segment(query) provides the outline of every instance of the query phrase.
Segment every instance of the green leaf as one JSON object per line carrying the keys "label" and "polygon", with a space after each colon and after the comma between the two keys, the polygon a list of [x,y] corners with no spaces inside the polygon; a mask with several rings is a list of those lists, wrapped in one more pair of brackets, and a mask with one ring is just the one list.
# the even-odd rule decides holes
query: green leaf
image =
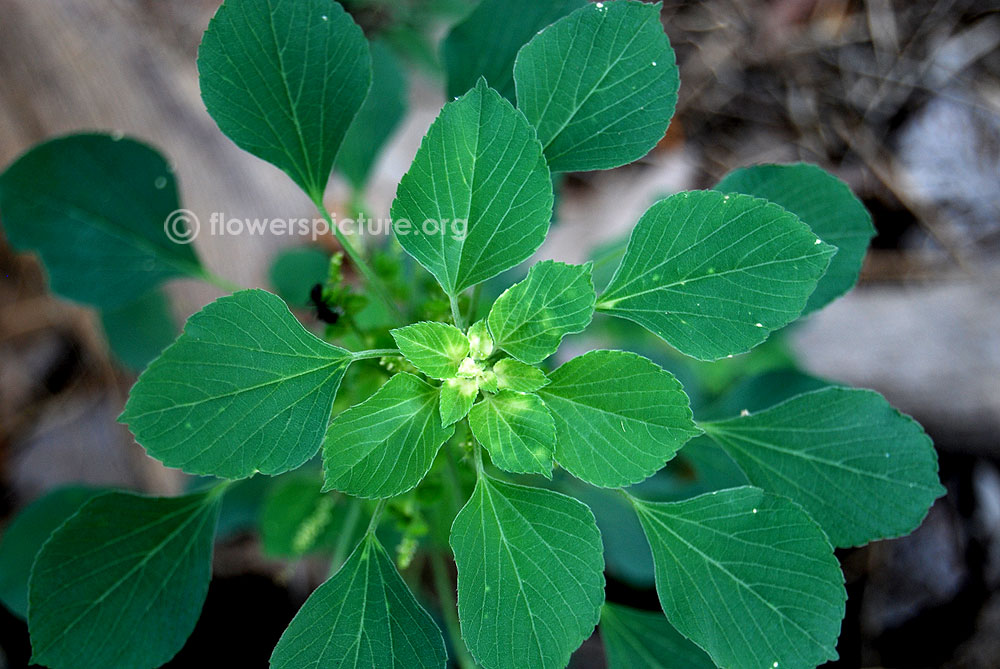
{"label": "green leaf", "polygon": [[57,489],[36,500],[19,512],[12,522],[5,528],[0,543],[0,601],[13,613],[21,618],[26,618],[28,609],[28,582],[32,566],[39,550],[52,532],[77,511],[85,502],[103,491],[87,487],[70,486]]}
{"label": "green leaf", "polygon": [[519,51],[514,67],[518,106],[536,128],[551,171],[555,172],[607,169],[633,162],[648,153],[665,134],[676,105],[679,77],[675,56],[660,21],[660,4],[609,1],[585,6],[542,31]]}
{"label": "green leaf", "polygon": [[700,432],[693,422],[688,399],[680,384],[672,375],[647,359],[632,353],[617,351],[592,351],[567,362],[550,374],[551,383],[538,392],[556,421],[556,460],[573,475],[591,484],[603,487],[621,487],[639,482],[660,469],[686,441]]}
{"label": "green leaf", "polygon": [[51,290],[66,298],[104,308],[118,308],[132,303],[168,278],[179,276],[202,276],[203,272],[191,246],[185,245],[193,239],[184,215],[180,215],[177,187],[172,169],[156,150],[138,141],[97,134],[68,135],[39,144],[20,157],[0,177],[0,213],[7,239],[15,249],[36,251],[40,255],[49,276]]}
{"label": "green leaf", "polygon": [[279,479],[268,493],[263,505],[260,518],[260,529],[262,549],[266,555],[277,557],[297,557],[319,548],[333,548],[340,529],[334,521],[338,505],[334,495],[321,492],[322,479],[311,473],[301,474],[297,473]]}
{"label": "green leaf", "polygon": [[765,340],[768,334],[797,318],[836,250],[816,237],[798,218],[775,204],[741,194],[726,195],[715,191],[690,191],[671,196],[653,205],[634,227],[624,258],[596,308],[643,325],[679,351],[702,360],[712,360],[747,351]]}
{"label": "green leaf", "polygon": [[798,395],[830,386],[830,382],[794,369],[774,369],[745,378],[737,383],[730,385],[728,391],[720,398],[707,407],[699,409],[699,417],[706,421],[735,417],[746,411],[751,413],[763,410]]}
{"label": "green leaf", "polygon": [[349,352],[322,342],[303,328],[278,297],[256,288],[218,299],[190,318],[180,338],[146,369],[133,388],[120,421],[127,423],[138,441],[153,458],[189,473],[209,474],[224,478],[244,478],[258,472],[272,475],[295,469],[317,453],[339,384],[352,358]]}
{"label": "green leaf", "polygon": [[653,552],[656,574],[656,587],[663,610],[670,622],[679,632],[708,652],[716,664],[723,667],[812,667],[837,658],[835,647],[845,609],[846,594],[842,572],[830,544],[820,527],[796,503],[756,488],[744,487],[711,493],[677,503],[633,502]]}
{"label": "green leaf", "polygon": [[154,498],[115,492],[94,497],[52,534],[37,556],[30,579],[28,623],[33,652],[31,663],[53,667],[154,668],[165,663],[178,652],[194,628],[207,593],[210,576],[214,533],[221,499],[218,489],[212,492],[173,498]]}
{"label": "green leaf", "polygon": [[440,415],[442,425],[449,426],[460,420],[469,414],[478,395],[479,386],[475,379],[465,378],[447,379],[440,388]]}
{"label": "green leaf", "polygon": [[939,482],[937,457],[931,441],[918,423],[892,407],[879,393],[867,390],[831,387],[799,395],[762,412],[702,425],[709,436],[725,449],[745,472],[751,483],[795,500],[823,527],[833,544],[838,547],[857,546],[873,540],[906,535],[920,525],[933,501],[945,493]]}
{"label": "green leaf", "polygon": [[390,48],[381,41],[373,41],[371,45],[372,83],[362,107],[348,130],[336,159],[336,169],[343,174],[357,191],[363,189],[386,143],[404,117],[407,109],[407,84],[404,72]]}
{"label": "green leaf", "polygon": [[809,313],[822,307],[850,290],[856,283],[868,245],[875,233],[870,214],[842,180],[814,165],[799,163],[788,165],[761,165],[739,169],[729,173],[714,189],[719,191],[742,193],[769,200],[795,214],[821,238],[838,249],[825,274],[808,300],[803,313]]}
{"label": "green leaf", "polygon": [[571,653],[594,631],[604,597],[603,559],[599,532],[589,508],[574,499],[552,491],[504,483],[482,475],[471,498],[455,519],[450,538],[458,570],[458,605],[463,638],[474,657],[486,669],[565,668]]}
{"label": "green leaf", "polygon": [[280,252],[271,267],[269,276],[271,285],[275,288],[275,292],[290,306],[301,308],[309,306],[311,302],[311,290],[317,284],[324,284],[328,277],[331,257],[329,253],[318,247],[312,246],[301,246],[287,249]]}
{"label": "green leaf", "polygon": [[552,214],[553,194],[549,172],[535,133],[522,114],[482,81],[459,100],[446,104],[424,138],[411,167],[400,182],[391,210],[395,235],[405,250],[436,277],[446,293],[453,296],[525,260],[541,245],[547,233]]}
{"label": "green leaf", "polygon": [[445,668],[447,660],[443,637],[433,620],[415,599],[388,556],[373,534],[368,534],[339,571],[310,595],[281,637],[270,659],[272,669],[299,669],[306,667],[368,668],[372,667]]}
{"label": "green leaf", "polygon": [[513,66],[518,50],[541,30],[553,22],[585,4],[585,0],[550,0],[544,3],[533,0],[482,0],[466,18],[454,26],[442,43],[441,56],[447,76],[447,95],[451,98],[460,96],[475,85],[482,75],[502,96],[515,103],[515,89],[513,77]]}
{"label": "green leaf", "polygon": [[177,327],[172,316],[169,303],[161,290],[154,289],[147,295],[128,305],[115,309],[103,310],[100,315],[102,326],[107,337],[109,346],[114,355],[128,368],[135,371],[141,371],[167,347],[177,336]]}
{"label": "green leaf", "polygon": [[703,651],[685,638],[670,625],[662,613],[642,611],[605,602],[600,621],[600,631],[606,654],[609,669],[715,669],[715,665]]}
{"label": "green leaf", "polygon": [[534,265],[524,280],[512,286],[497,298],[488,317],[488,324],[496,345],[523,362],[532,364],[540,362],[556,351],[565,335],[580,332],[590,323],[594,312],[595,294],[591,276],[591,265],[572,265],[551,261],[543,261]]}
{"label": "green leaf", "polygon": [[456,376],[461,363],[469,354],[470,342],[458,328],[444,323],[427,321],[392,330],[391,333],[401,353],[420,371],[430,377],[440,379],[448,379]]}
{"label": "green leaf", "polygon": [[498,388],[503,389],[508,389],[521,392],[535,392],[549,383],[549,379],[542,370],[512,358],[500,359],[492,368],[497,378]]}
{"label": "green leaf", "polygon": [[387,498],[406,492],[417,485],[429,470],[440,447],[455,432],[453,427],[442,427],[438,418],[438,389],[408,373],[399,373],[392,377],[371,397],[339,414],[330,424],[323,447],[325,479],[324,490],[337,489],[350,495],[367,498]]}
{"label": "green leaf", "polygon": [[226,0],[209,23],[199,50],[198,64],[203,102],[223,133],[241,148],[285,171],[314,201],[320,204],[335,158],[353,120],[365,100],[371,81],[371,66],[368,43],[360,29],[338,3],[331,0],[298,0],[294,2],[275,2],[271,0]]}
{"label": "green leaf", "polygon": [[493,463],[499,468],[512,473],[536,473],[551,478],[553,447],[556,438],[554,421],[545,405],[537,395],[517,392],[510,390],[503,390],[495,395],[487,395],[471,409],[469,424],[473,434],[489,452]]}
{"label": "green leaf", "polygon": [[481,319],[470,326],[467,333],[470,346],[470,356],[475,360],[484,360],[490,357],[494,351],[494,343],[486,323],[486,319]]}

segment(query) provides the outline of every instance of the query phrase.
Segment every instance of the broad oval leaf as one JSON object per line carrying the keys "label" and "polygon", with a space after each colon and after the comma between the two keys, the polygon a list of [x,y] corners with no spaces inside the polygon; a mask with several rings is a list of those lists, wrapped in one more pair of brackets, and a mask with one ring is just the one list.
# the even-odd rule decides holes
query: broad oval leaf
{"label": "broad oval leaf", "polygon": [[473,435],[489,452],[493,464],[506,471],[514,473],[536,473],[551,478],[553,450],[556,438],[554,421],[545,405],[537,395],[503,390],[494,395],[487,395],[473,407],[468,421]]}
{"label": "broad oval leaf", "polygon": [[745,352],[764,341],[770,333],[798,317],[835,251],[791,213],[774,204],[750,196],[709,191],[690,191],[671,196],[653,205],[634,227],[624,258],[596,308],[640,324],[686,355],[706,361]]}
{"label": "broad oval leaf", "polygon": [[447,95],[451,98],[460,96],[475,85],[479,77],[484,77],[492,87],[512,103],[516,102],[513,75],[513,65],[519,49],[540,31],[555,21],[584,5],[586,0],[549,0],[542,2],[535,0],[482,0],[465,19],[453,27],[442,43],[441,56],[447,76]]}
{"label": "broad oval leaf", "polygon": [[314,455],[319,448],[339,384],[352,358],[350,352],[323,342],[304,329],[277,295],[253,288],[217,300],[189,318],[182,335],[149,366],[132,389],[120,421],[128,424],[137,441],[157,460],[186,472],[235,479],[259,473],[276,474],[295,469]]}
{"label": "broad oval leaf", "polygon": [[39,552],[30,579],[28,623],[35,663],[55,668],[95,667],[141,669],[161,666],[178,652],[194,628],[207,593],[211,572],[212,549],[221,496],[217,490],[176,498],[154,498],[115,492],[95,497],[55,531]]}
{"label": "broad oval leaf", "polygon": [[523,115],[481,80],[477,86],[461,98],[445,105],[423,140],[409,171],[401,179],[391,210],[394,233],[403,248],[437,278],[446,293],[453,296],[474,285],[492,277],[528,258],[544,241],[552,215],[553,195],[551,178],[536,134]]}
{"label": "broad oval leaf", "polygon": [[845,610],[846,594],[843,575],[832,548],[821,528],[794,502],[749,486],[715,492],[677,503],[633,502],[654,555],[656,590],[670,624],[707,652],[720,667],[813,667],[838,657],[835,648]]}
{"label": "broad oval leaf", "polygon": [[499,389],[507,389],[522,392],[535,392],[549,383],[549,379],[541,369],[512,358],[504,358],[497,362],[492,369],[496,376]]}
{"label": "broad oval leaf", "polygon": [[444,381],[440,389],[440,410],[441,422],[443,426],[450,426],[468,415],[479,392],[479,385],[476,379],[468,378],[454,378]]}
{"label": "broad oval leaf", "polygon": [[495,344],[526,364],[539,363],[557,350],[564,336],[584,330],[592,319],[596,297],[591,277],[591,265],[573,265],[552,261],[543,261],[534,265],[524,280],[510,287],[494,301],[487,321]]}
{"label": "broad oval leaf", "polygon": [[824,275],[807,302],[803,312],[808,313],[821,308],[850,290],[856,283],[869,242],[876,232],[870,215],[864,206],[844,182],[815,165],[799,163],[786,165],[759,165],[735,170],[724,177],[714,189],[723,192],[737,192],[769,200],[795,214],[825,242],[836,247],[837,251]]}
{"label": "broad oval leaf", "polygon": [[641,611],[623,606],[605,603],[602,612],[599,629],[605,650],[609,669],[715,669],[715,665],[703,651],[685,638],[669,624],[662,612]]}
{"label": "broad oval leaf", "polygon": [[323,462],[325,474],[324,490],[336,489],[351,495],[366,498],[385,498],[401,494],[417,485],[428,472],[441,445],[453,435],[454,427],[442,427],[439,417],[438,389],[409,373],[399,373],[390,378],[376,393],[363,402],[344,411],[330,423],[323,446]]}
{"label": "broad oval leaf", "polygon": [[0,213],[7,238],[16,249],[37,251],[47,270],[52,291],[66,298],[104,308],[119,308],[134,302],[169,277],[186,276],[200,277],[204,273],[189,243],[193,238],[180,208],[174,172],[156,149],[132,139],[100,134],[78,134],[54,139],[36,146],[20,157],[0,177]]}
{"label": "broad oval leaf", "polygon": [[675,56],[660,21],[660,5],[621,0],[589,4],[543,30],[519,51],[514,67],[518,106],[536,128],[551,171],[562,172],[607,169],[630,163],[647,154],[665,134],[676,105],[679,77]]}
{"label": "broad oval leaf", "polygon": [[600,487],[621,487],[639,482],[656,472],[677,452],[686,441],[700,432],[693,422],[688,397],[674,376],[644,357],[628,352],[600,350],[593,351],[568,361],[549,375],[551,382],[537,392],[551,411],[556,427],[556,461],[577,478]]}
{"label": "broad oval leaf", "polygon": [[401,352],[417,369],[431,378],[444,379],[456,377],[461,363],[469,354],[469,340],[458,328],[444,323],[427,321],[415,323],[404,327],[392,330],[391,334]]}
{"label": "broad oval leaf", "polygon": [[365,100],[371,81],[371,64],[368,43],[360,29],[338,3],[331,0],[302,0],[278,2],[271,0],[225,0],[207,27],[197,56],[203,102],[223,133],[241,148],[285,171],[319,206],[337,154],[353,120]]}
{"label": "broad oval leaf", "polygon": [[336,159],[335,169],[346,177],[356,191],[362,190],[368,182],[370,175],[386,144],[406,114],[407,106],[407,85],[405,73],[390,47],[382,41],[372,41],[371,46],[372,82],[366,98],[348,130]]}
{"label": "broad oval leaf", "polygon": [[599,530],[589,509],[579,501],[556,492],[500,482],[481,475],[474,492],[453,523],[450,540],[458,570],[458,606],[463,638],[474,657],[485,669],[565,668],[571,654],[592,632],[597,623],[604,597],[603,557]]}
{"label": "broad oval leaf", "polygon": [[919,526],[934,500],[945,493],[938,480],[937,456],[930,439],[917,422],[895,409],[878,393],[867,390],[831,387],[799,395],[769,409],[733,419],[703,424],[706,433],[727,451],[746,474],[751,483],[799,502],[824,529],[835,547],[858,546],[873,540],[902,536]]}
{"label": "broad oval leaf", "polygon": [[373,534],[369,533],[337,572],[310,595],[281,637],[270,659],[272,669],[288,669],[336,667],[340,668],[401,667],[420,669],[443,669],[448,663],[442,635],[432,618],[415,599],[383,548]]}
{"label": "broad oval leaf", "polygon": [[32,566],[39,550],[54,530],[76,512],[88,500],[104,491],[100,489],[77,486],[68,486],[55,490],[36,500],[19,512],[10,524],[6,526],[0,541],[0,601],[13,613],[21,618],[27,618],[28,602],[28,584]]}

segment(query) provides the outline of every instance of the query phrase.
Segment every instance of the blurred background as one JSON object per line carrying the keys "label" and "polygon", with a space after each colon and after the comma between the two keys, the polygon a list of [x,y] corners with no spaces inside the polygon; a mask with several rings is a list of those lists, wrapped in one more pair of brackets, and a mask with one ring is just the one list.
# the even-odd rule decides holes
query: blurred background
{"label": "blurred background", "polygon": [[[922,527],[909,537],[840,552],[850,598],[839,649],[839,667],[998,667],[1000,662],[1000,5],[997,0],[665,0],[661,19],[678,56],[682,82],[677,113],[667,135],[647,158],[617,170],[566,175],[560,183],[555,227],[538,257],[581,262],[623,237],[654,199],[682,189],[710,187],[734,167],[763,162],[812,161],[845,180],[871,211],[877,231],[855,290],[748,355],[720,363],[691,365],[629,327],[597,322],[592,333],[568,348],[599,342],[642,351],[676,372],[700,407],[724,406],[729,392],[751,397],[818,378],[873,388],[923,424],[936,442],[948,495],[937,502]],[[36,142],[71,131],[96,129],[127,133],[159,147],[176,168],[184,205],[200,216],[313,217],[309,201],[276,169],[239,150],[220,133],[200,102],[195,60],[200,37],[219,0],[0,0],[0,170]],[[0,236],[0,528],[22,507],[58,485],[75,482],[173,494],[185,488],[183,476],[149,459],[115,418],[149,353],[113,317],[52,297],[37,259],[13,251]],[[326,196],[328,208],[345,216],[359,208],[386,217],[396,186],[446,97],[439,42],[475,3],[470,0],[354,0],[344,3],[398,74],[385,101],[395,117],[385,146],[372,145],[371,170],[360,183],[336,175]],[[263,549],[256,527],[262,510],[250,502],[230,508],[229,530],[217,549],[214,580],[199,628],[172,666],[197,666],[216,659],[240,666],[263,666],[281,630],[326,572],[308,559],[288,563]],[[195,247],[206,265],[240,285],[274,288],[272,267],[294,238],[201,236]],[[620,548],[608,553],[609,598],[641,608],[656,608],[649,569],[630,555],[636,529],[615,526],[611,503],[580,491]],[[169,308],[157,331],[169,341],[188,315],[221,293],[206,285],[177,281],[168,286]],[[29,650],[24,622],[0,607],[0,668],[26,666]],[[655,484],[662,497],[686,496],[705,483],[680,461]],[[601,644],[595,636],[574,657],[574,667],[603,667]]]}

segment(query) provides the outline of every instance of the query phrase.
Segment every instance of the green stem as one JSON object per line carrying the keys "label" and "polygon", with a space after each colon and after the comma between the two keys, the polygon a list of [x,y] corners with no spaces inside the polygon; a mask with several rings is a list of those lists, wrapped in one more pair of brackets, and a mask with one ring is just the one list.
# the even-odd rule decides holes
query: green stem
{"label": "green stem", "polygon": [[481,449],[479,442],[477,440],[473,439],[474,452],[473,450],[475,468],[477,475],[481,479],[484,473]]}
{"label": "green stem", "polygon": [[234,293],[243,289],[243,287],[229,280],[219,276],[207,269],[202,268],[197,276],[208,283],[228,293]]}
{"label": "green stem", "polygon": [[454,658],[461,669],[476,669],[476,665],[463,641],[454,594],[455,590],[450,578],[441,551],[431,551],[430,560],[433,574],[435,590],[437,594],[444,619],[447,632],[456,657]]}
{"label": "green stem", "polygon": [[378,358],[386,356],[401,356],[402,354],[396,349],[372,349],[370,350],[361,351],[351,353],[352,360],[356,361],[365,359]]}
{"label": "green stem", "polygon": [[454,295],[449,295],[452,316],[454,321],[455,326],[464,332],[466,328],[465,325],[465,321],[461,313],[458,302],[458,297]]}
{"label": "green stem", "polygon": [[378,525],[388,501],[387,499],[380,499],[373,513],[368,527],[366,531],[366,535],[373,535]]}
{"label": "green stem", "polygon": [[394,315],[403,323],[404,318],[400,308],[391,297],[383,282],[363,258],[333,221],[329,213],[323,205],[321,200],[315,203],[329,226],[333,231],[337,239],[351,260],[353,264],[363,275],[369,288],[380,298]]}

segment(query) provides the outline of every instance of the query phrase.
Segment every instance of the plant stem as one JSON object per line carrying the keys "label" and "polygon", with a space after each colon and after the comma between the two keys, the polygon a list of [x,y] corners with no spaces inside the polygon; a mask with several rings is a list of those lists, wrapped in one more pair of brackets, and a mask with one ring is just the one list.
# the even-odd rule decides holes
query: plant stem
{"label": "plant stem", "polygon": [[465,321],[461,313],[458,302],[458,297],[454,295],[449,295],[452,316],[454,321],[455,326],[464,332],[466,328],[465,325]]}
{"label": "plant stem", "polygon": [[383,301],[390,311],[401,323],[404,319],[403,314],[376,273],[361,256],[332,219],[321,200],[315,203],[330,228],[354,265],[364,277],[369,288]]}
{"label": "plant stem", "polygon": [[198,277],[210,284],[228,293],[234,293],[243,289],[243,287],[229,280],[219,276],[207,269],[202,268]]}
{"label": "plant stem", "polygon": [[432,551],[429,557],[433,574],[435,590],[438,596],[448,635],[456,657],[454,658],[461,669],[476,669],[476,665],[465,645],[461,635],[461,631],[453,588],[441,551]]}
{"label": "plant stem", "polygon": [[351,356],[354,361],[374,358],[378,358],[386,356],[401,356],[401,353],[396,349],[372,349],[352,353]]}
{"label": "plant stem", "polygon": [[387,499],[380,499],[373,513],[368,527],[366,531],[366,535],[370,535],[374,534],[388,501]]}
{"label": "plant stem", "polygon": [[473,438],[474,452],[473,450],[474,458],[474,462],[477,475],[480,479],[484,474],[481,450],[481,447],[478,441]]}

